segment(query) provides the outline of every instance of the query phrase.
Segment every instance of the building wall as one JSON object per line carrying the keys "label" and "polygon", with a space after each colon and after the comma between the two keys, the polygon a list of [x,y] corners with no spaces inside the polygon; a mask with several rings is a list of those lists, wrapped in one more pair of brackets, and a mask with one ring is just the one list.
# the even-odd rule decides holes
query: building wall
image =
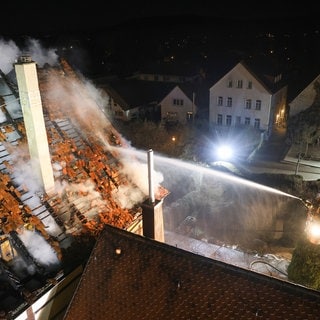
{"label": "building wall", "polygon": [[138,118],[139,116],[139,109],[137,108],[128,109],[115,102],[115,100],[114,99],[110,97],[108,102],[107,109],[108,113],[114,118],[118,120],[127,121]]}
{"label": "building wall", "polygon": [[316,97],[316,90],[314,89],[314,85],[316,82],[320,82],[320,75],[317,77],[304,89],[290,102],[288,103],[289,107],[289,117],[293,116],[305,110],[310,107],[313,103]]}
{"label": "building wall", "polygon": [[272,96],[272,107],[270,111],[270,130],[272,130],[272,126],[277,125],[275,126],[284,127],[286,126],[287,114],[287,107],[286,109],[287,101],[287,86],[285,86],[277,92]]}
{"label": "building wall", "polygon": [[[254,126],[255,122],[255,119],[260,119],[260,129],[267,131],[269,127],[270,119],[270,112],[272,109],[272,95],[240,62],[229,72],[210,88],[209,103],[209,121],[211,126],[228,126],[227,121],[227,116],[231,116],[231,121],[230,126],[243,125],[245,124],[245,118],[250,119],[250,126]],[[249,110],[246,106],[247,100],[251,100],[251,107]],[[218,115],[222,115],[222,123],[218,124]],[[232,106],[228,106],[228,98],[232,98]],[[256,107],[257,101],[261,101],[261,105],[260,109]],[[238,81],[242,81],[242,88],[238,88]],[[219,106],[219,97],[222,97],[222,104]]]}
{"label": "building wall", "polygon": [[193,116],[196,114],[197,108],[192,99],[190,99],[177,85],[161,102],[161,117],[162,121],[169,121],[178,122],[182,124],[186,124],[188,122],[188,118]]}

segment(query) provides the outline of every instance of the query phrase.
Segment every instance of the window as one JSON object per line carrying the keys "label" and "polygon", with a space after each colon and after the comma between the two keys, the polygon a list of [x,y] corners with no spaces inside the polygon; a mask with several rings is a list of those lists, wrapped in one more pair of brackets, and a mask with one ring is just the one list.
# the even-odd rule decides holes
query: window
{"label": "window", "polygon": [[232,97],[228,97],[227,100],[227,107],[232,107]]}
{"label": "window", "polygon": [[246,109],[251,109],[251,105],[252,103],[251,99],[247,99],[246,102]]}
{"label": "window", "polygon": [[218,106],[222,106],[223,104],[223,98],[224,97],[220,96],[219,95],[218,100],[217,102]]}
{"label": "window", "polygon": [[261,100],[256,100],[256,104],[255,109],[257,110],[261,110]]}
{"label": "window", "polygon": [[232,116],[231,115],[227,115],[226,118],[226,124],[227,126],[231,126],[232,122]]}
{"label": "window", "polygon": [[250,119],[251,118],[247,117],[245,119],[245,125],[250,125]]}
{"label": "window", "polygon": [[242,80],[238,80],[237,83],[237,88],[242,88],[243,86],[243,81]]}
{"label": "window", "polygon": [[236,118],[236,125],[240,125],[241,123],[241,118],[242,117],[238,116]]}
{"label": "window", "polygon": [[184,102],[184,100],[182,99],[173,99],[173,104],[179,106],[183,106]]}
{"label": "window", "polygon": [[248,81],[248,86],[247,87],[248,89],[252,89],[252,81]]}
{"label": "window", "polygon": [[227,88],[228,86],[228,88],[232,88],[232,80],[228,80]]}
{"label": "window", "polygon": [[218,125],[222,125],[223,116],[220,114],[218,114],[217,117],[217,123]]}
{"label": "window", "polygon": [[260,127],[260,119],[256,118],[254,122],[254,128],[255,128],[259,129]]}

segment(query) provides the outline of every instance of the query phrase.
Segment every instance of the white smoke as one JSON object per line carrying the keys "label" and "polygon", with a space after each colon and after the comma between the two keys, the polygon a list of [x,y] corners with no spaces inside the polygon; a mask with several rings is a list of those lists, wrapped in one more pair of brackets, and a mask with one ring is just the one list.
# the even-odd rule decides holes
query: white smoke
{"label": "white smoke", "polygon": [[13,167],[14,169],[12,173],[12,177],[17,185],[23,186],[25,190],[33,194],[37,193],[41,191],[41,187],[40,176],[36,172],[38,171],[34,169],[40,165],[35,161],[37,160],[31,160],[29,154],[26,144],[20,144],[20,148],[12,148],[8,146],[7,148],[10,152],[10,157],[13,163]]}
{"label": "white smoke", "polygon": [[[75,124],[78,121],[80,125],[84,124],[93,129],[90,134],[95,136],[97,140],[105,146],[106,150],[120,154],[120,159],[122,166],[119,170],[123,174],[132,182],[131,189],[127,186],[120,186],[113,191],[112,195],[119,205],[123,208],[131,208],[136,204],[144,200],[145,196],[148,195],[148,171],[147,164],[141,163],[138,159],[134,157],[134,149],[130,147],[123,137],[121,141],[126,143],[128,148],[124,148],[128,152],[123,152],[117,147],[110,146],[106,138],[106,129],[109,128],[109,134],[111,129],[109,121],[102,111],[105,100],[100,91],[93,86],[91,82],[87,81],[81,82],[64,78],[63,80],[59,77],[51,74],[47,93],[46,97],[51,105],[56,105],[63,109],[67,116],[72,119]],[[163,180],[162,174],[158,172],[154,172],[154,184],[156,190]],[[86,133],[82,130],[82,134]]]}
{"label": "white smoke", "polygon": [[40,264],[44,266],[48,266],[60,264],[58,258],[54,250],[44,238],[35,231],[23,230],[19,235],[19,237],[22,241],[33,258]]}
{"label": "white smoke", "polygon": [[52,66],[56,65],[58,61],[58,56],[56,53],[54,48],[46,49],[42,46],[39,40],[31,38],[26,39],[26,44],[20,47],[12,40],[5,40],[0,37],[0,68],[3,73],[7,74],[13,69],[13,65],[22,54],[29,54],[34,62],[35,61],[41,68],[46,63]]}
{"label": "white smoke", "polygon": [[20,53],[20,50],[13,40],[8,40],[8,41],[1,39],[0,40],[0,68],[2,72],[6,74],[10,72],[13,68],[13,64],[18,57]]}
{"label": "white smoke", "polygon": [[42,67],[46,64],[50,64],[48,65],[52,66],[56,65],[58,61],[58,56],[55,50],[56,49],[51,48],[47,49],[43,48],[39,40],[31,38],[29,38],[26,45],[26,49],[25,49],[35,62],[41,67]]}

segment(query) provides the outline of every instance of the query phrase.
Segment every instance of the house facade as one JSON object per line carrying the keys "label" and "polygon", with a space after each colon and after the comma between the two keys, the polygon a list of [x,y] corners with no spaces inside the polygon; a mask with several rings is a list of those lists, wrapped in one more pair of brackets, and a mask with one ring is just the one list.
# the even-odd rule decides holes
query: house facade
{"label": "house facade", "polygon": [[224,128],[240,126],[251,126],[264,133],[266,140],[272,132],[273,125],[284,125],[287,94],[287,86],[281,84],[281,76],[268,77],[259,77],[243,62],[239,62],[234,67],[211,86],[209,90],[209,122],[212,128]]}
{"label": "house facade", "polygon": [[118,120],[129,121],[136,119],[145,119],[175,124],[179,123],[184,125],[189,121],[193,119],[196,113],[197,109],[195,102],[195,94],[193,94],[192,85],[177,84],[170,82],[163,82],[136,80],[122,80],[101,87],[105,91],[107,104],[104,108],[109,115]]}
{"label": "house facade", "polygon": [[108,115],[117,120],[125,121],[126,122],[138,118],[139,112],[139,106],[132,106],[121,97],[121,95],[111,86],[107,85],[103,87],[103,94],[105,98],[106,104],[104,105],[104,109]]}
{"label": "house facade", "polygon": [[179,123],[184,125],[193,120],[195,115],[197,111],[197,107],[195,104],[195,94],[191,93],[192,97],[191,98],[177,85],[173,90],[168,93],[160,103],[161,109],[161,120],[166,123]]}

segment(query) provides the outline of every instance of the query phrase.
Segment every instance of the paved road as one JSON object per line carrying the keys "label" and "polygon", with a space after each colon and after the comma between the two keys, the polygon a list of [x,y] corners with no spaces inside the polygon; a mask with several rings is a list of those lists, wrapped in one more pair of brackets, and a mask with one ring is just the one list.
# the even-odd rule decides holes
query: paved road
{"label": "paved road", "polygon": [[286,142],[286,131],[282,128],[276,128],[270,139],[256,154],[252,162],[248,163],[244,162],[240,164],[243,169],[253,173],[273,173],[296,174],[302,176],[304,180],[316,180],[320,179],[320,161],[299,160],[290,146]]}
{"label": "paved road", "polygon": [[271,161],[256,161],[249,163],[241,163],[240,166],[242,169],[248,171],[252,173],[274,173],[272,174],[280,173],[292,175],[292,174],[296,174],[302,176],[304,180],[316,180],[320,179],[320,162],[306,161],[302,160],[298,163],[298,159],[291,157],[286,157],[279,162]]}

